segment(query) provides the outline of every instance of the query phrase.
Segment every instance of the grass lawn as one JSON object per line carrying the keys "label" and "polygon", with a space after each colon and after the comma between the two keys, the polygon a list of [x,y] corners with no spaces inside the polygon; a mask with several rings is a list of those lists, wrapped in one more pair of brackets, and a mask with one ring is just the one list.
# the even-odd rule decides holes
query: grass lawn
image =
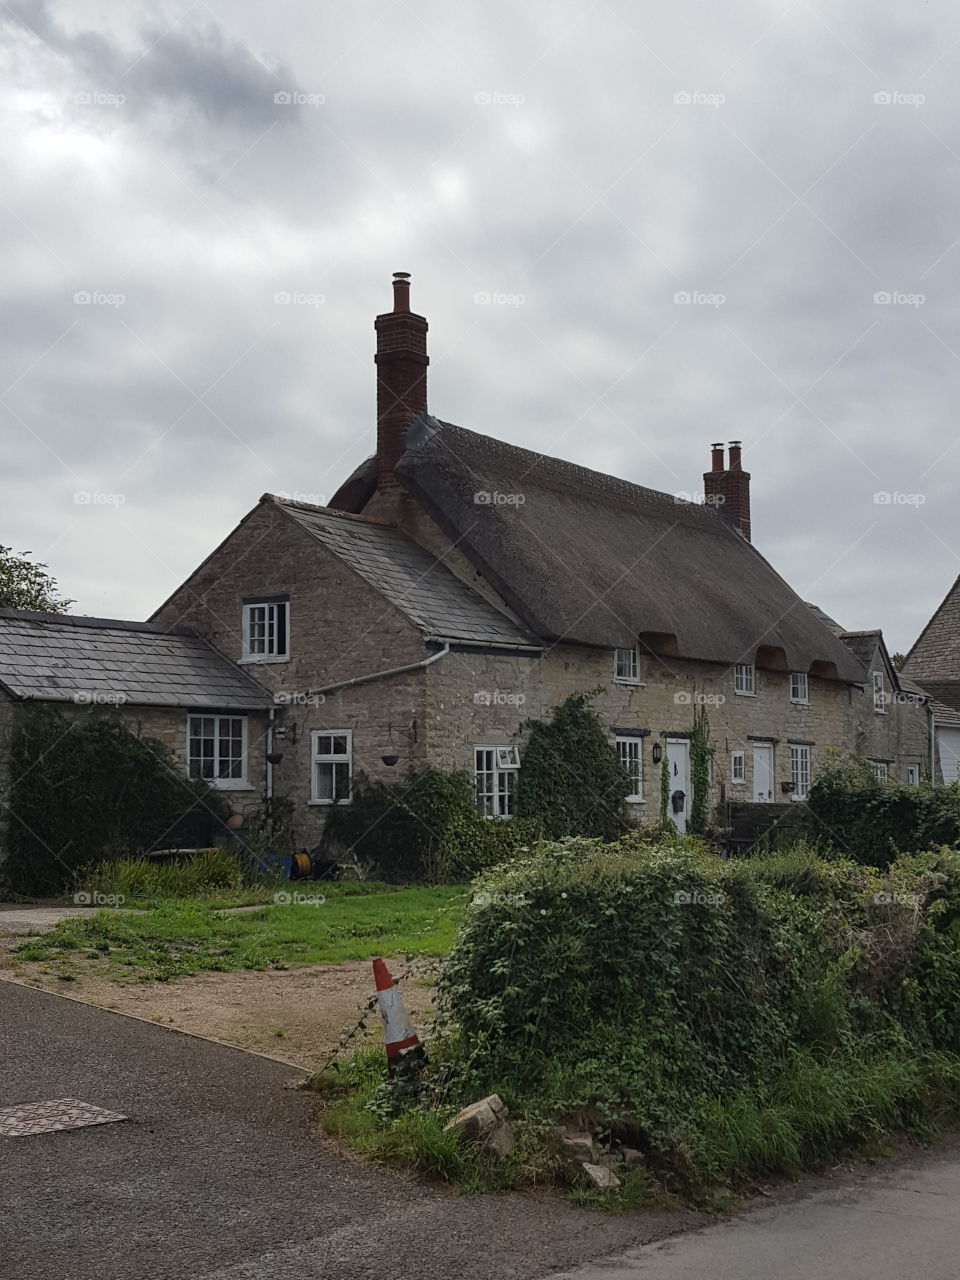
{"label": "grass lawn", "polygon": [[15,955],[21,960],[51,962],[65,978],[88,962],[98,962],[97,971],[118,981],[161,981],[204,970],[276,969],[402,953],[441,956],[450,950],[468,894],[465,886],[392,889],[386,886],[303,883],[286,886],[291,894],[318,895],[325,899],[316,905],[272,905],[235,915],[218,914],[219,903],[196,898],[172,900],[135,915],[101,909],[87,917],[66,919],[48,933],[22,942]]}

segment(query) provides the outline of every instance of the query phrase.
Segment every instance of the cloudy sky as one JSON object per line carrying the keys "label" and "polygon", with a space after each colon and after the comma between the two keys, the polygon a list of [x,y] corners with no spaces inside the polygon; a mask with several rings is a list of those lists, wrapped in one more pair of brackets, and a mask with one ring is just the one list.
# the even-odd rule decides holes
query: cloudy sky
{"label": "cloudy sky", "polygon": [[257,0],[0,0],[2,63],[0,542],[46,559],[79,613],[145,618],[267,490],[323,501],[374,445],[373,315],[389,308],[391,271],[413,272],[413,306],[431,321],[430,410],[450,421],[673,493],[700,493],[711,441],[741,438],[753,485],[753,540],[794,587],[851,628],[883,626],[891,648],[907,648],[960,570],[956,507],[960,389],[960,13],[954,4],[784,0],[680,0],[670,5],[609,0],[355,0],[354,4]]}

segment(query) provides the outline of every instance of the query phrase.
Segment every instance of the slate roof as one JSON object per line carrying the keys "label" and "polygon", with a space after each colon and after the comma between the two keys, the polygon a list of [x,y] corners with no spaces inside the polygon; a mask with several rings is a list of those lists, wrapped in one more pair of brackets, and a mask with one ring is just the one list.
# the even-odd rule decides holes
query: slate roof
{"label": "slate roof", "polygon": [[[825,663],[842,680],[863,685],[867,676],[856,658],[717,510],[523,449],[423,415],[406,429],[406,447],[394,472],[399,481],[486,578],[520,619],[541,638],[607,648],[632,647],[644,635],[676,637],[677,656],[727,663],[750,660],[762,644],[782,649],[791,670],[809,671],[814,662]],[[331,502],[334,507],[357,510],[373,490],[373,467],[368,461],[349,478]]]}
{"label": "slate roof", "polygon": [[17,698],[48,701],[234,710],[252,710],[273,706],[273,696],[248,674],[217,651],[207,641],[184,629],[168,629],[155,624],[0,609],[0,686]]}
{"label": "slate roof", "polygon": [[535,636],[488,602],[435,557],[394,526],[384,521],[344,514],[321,507],[273,498],[279,507],[409,617],[430,638],[453,642],[512,648],[543,648]]}
{"label": "slate roof", "polygon": [[960,578],[959,576],[907,655],[904,665],[905,672],[922,683],[926,687],[932,681],[960,680]]}

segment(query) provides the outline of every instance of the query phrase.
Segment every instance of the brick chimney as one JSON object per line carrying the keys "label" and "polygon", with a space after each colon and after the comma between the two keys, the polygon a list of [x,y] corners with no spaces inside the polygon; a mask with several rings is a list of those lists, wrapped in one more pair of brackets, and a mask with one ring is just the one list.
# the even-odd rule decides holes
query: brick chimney
{"label": "brick chimney", "polygon": [[733,522],[746,541],[751,541],[750,496],[750,474],[743,470],[741,458],[742,448],[740,441],[731,441],[729,447],[729,466],[724,468],[724,447],[722,443],[712,444],[711,470],[704,474],[704,490],[706,503],[716,505],[720,513]]}
{"label": "brick chimney", "polygon": [[377,350],[375,357],[377,368],[377,448],[376,471],[378,489],[396,487],[394,469],[403,451],[403,437],[410,420],[427,410],[427,320],[410,311],[410,275],[405,272],[395,272],[393,278],[394,310],[376,317]]}

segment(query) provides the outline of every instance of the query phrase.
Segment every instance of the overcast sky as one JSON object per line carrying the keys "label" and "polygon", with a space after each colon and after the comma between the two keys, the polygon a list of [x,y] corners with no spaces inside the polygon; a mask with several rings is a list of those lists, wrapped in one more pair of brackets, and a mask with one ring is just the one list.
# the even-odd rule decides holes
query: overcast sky
{"label": "overcast sky", "polygon": [[960,11],[949,2],[742,0],[631,4],[623,0],[354,0],[352,4],[261,0],[3,0],[1,209],[0,541],[46,560],[80,613],[136,618],[148,616],[267,490],[323,502],[375,443],[374,314],[389,309],[391,271],[413,273],[413,306],[430,320],[430,411],[457,424],[674,493],[699,494],[712,440],[742,439],[752,485],[754,542],[796,590],[851,628],[883,627],[892,650],[908,648],[960,569],[956,500],[960,455]]}

